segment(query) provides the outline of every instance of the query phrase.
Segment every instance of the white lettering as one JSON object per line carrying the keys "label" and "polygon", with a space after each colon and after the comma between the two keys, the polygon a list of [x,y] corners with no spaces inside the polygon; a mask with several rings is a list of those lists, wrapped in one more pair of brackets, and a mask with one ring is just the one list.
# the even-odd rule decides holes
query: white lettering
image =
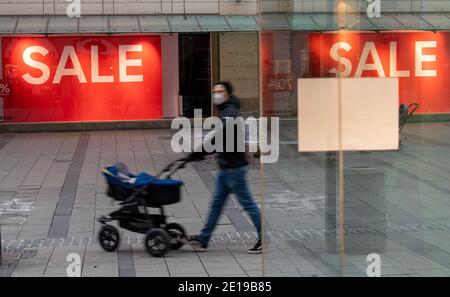
{"label": "white lettering", "polygon": [[436,48],[437,46],[437,41],[416,41],[415,46],[415,70],[416,76],[421,77],[436,77],[437,75],[437,70],[424,70],[423,67],[423,63],[426,62],[436,62],[436,55],[424,55],[423,53],[423,49],[426,48]]}
{"label": "white lettering", "polygon": [[381,0],[367,0],[368,4],[367,9],[367,15],[370,19],[371,18],[377,17],[377,18],[381,17]]}
{"label": "white lettering", "polygon": [[[379,77],[384,77],[386,76],[384,68],[375,44],[374,42],[365,42],[354,77],[359,78],[363,76],[364,71],[376,71]],[[429,48],[437,48],[437,41],[415,41],[415,73],[415,77],[437,77],[437,69],[424,69],[424,63],[428,62],[436,62],[438,57],[434,54],[425,55],[422,49]],[[353,66],[350,60],[339,55],[339,50],[343,49],[349,53],[353,46],[346,42],[337,42],[339,43],[334,43],[330,49],[330,58],[342,65],[329,70],[330,73],[340,74],[344,77],[348,77],[351,75]],[[389,55],[389,77],[411,77],[412,71],[406,69],[402,70],[398,69],[398,45],[397,41],[390,42]],[[368,63],[368,61],[370,54],[373,59],[373,63]],[[339,70],[340,66],[344,66],[344,70]],[[407,61],[408,57],[402,59]]]}
{"label": "white lettering", "polygon": [[181,129],[172,136],[171,143],[172,150],[176,153],[187,152],[191,151],[191,123],[188,118],[184,117],[179,117],[174,119],[171,123],[171,129]]}
{"label": "white lettering", "polygon": [[142,52],[143,48],[142,45],[119,45],[119,68],[120,82],[143,82],[143,75],[127,75],[127,67],[138,66],[142,66],[142,59],[127,59],[126,55],[128,51],[129,52]]}
{"label": "white lettering", "polygon": [[66,273],[68,277],[81,277],[81,258],[79,254],[75,253],[71,253],[66,257],[66,261],[71,263],[67,266],[66,271]]}
{"label": "white lettering", "polygon": [[[339,55],[339,49],[342,49],[348,52],[352,49],[351,45],[345,42],[339,42],[334,44],[330,50],[330,54],[331,58],[337,62],[341,63],[345,68],[345,70],[341,72],[341,76],[344,77],[349,77],[352,71],[352,64],[350,60]],[[332,68],[329,72],[337,75],[339,71],[337,68]]]}
{"label": "white lettering", "polygon": [[370,262],[366,270],[366,273],[368,277],[380,277],[381,275],[381,259],[379,254],[375,253],[372,253],[367,256],[366,261]]}
{"label": "white lettering", "polygon": [[402,70],[397,70],[397,42],[391,42],[390,45],[390,77],[410,77],[410,71],[405,70],[401,71]]}
{"label": "white lettering", "polygon": [[41,46],[32,46],[25,49],[23,53],[23,60],[25,64],[31,67],[36,68],[42,71],[42,75],[39,77],[34,77],[27,73],[22,76],[27,83],[34,85],[38,85],[43,84],[49,79],[50,75],[50,69],[46,64],[33,60],[31,56],[34,53],[38,53],[42,55],[42,56],[46,56],[49,52],[47,49]]}
{"label": "white lettering", "polygon": [[[361,56],[355,75],[356,79],[361,77],[363,72],[369,70],[374,70],[378,72],[378,76],[381,77],[385,77],[385,73],[379,56],[374,42],[367,42],[364,47]],[[371,54],[373,58],[374,62],[375,63],[368,64],[367,61],[369,54]]]}
{"label": "white lettering", "polygon": [[72,2],[72,3],[68,5],[66,10],[66,14],[69,18],[78,17],[78,19],[81,15],[81,0],[65,0],[68,2]]}
{"label": "white lettering", "polygon": [[[64,76],[75,76],[80,83],[87,83],[87,80],[74,46],[65,46],[60,56],[52,82],[54,84],[59,84]],[[51,76],[51,68],[43,62],[38,61],[32,58],[32,55],[37,54],[44,56],[49,55],[49,50],[42,46],[30,46],[24,50],[22,57],[24,64],[39,70],[43,73],[39,76],[32,76],[29,72],[22,75],[25,82],[34,85],[41,85],[47,83]],[[131,75],[127,73],[127,67],[137,67],[142,66],[142,59],[127,59],[126,54],[134,51],[142,52],[144,46],[140,45],[119,45],[119,82],[143,82],[143,74],[137,74]],[[101,75],[100,70],[99,49],[97,45],[91,46],[90,61],[91,83],[113,83],[118,80],[112,75]],[[69,67],[67,64],[69,61]]]}
{"label": "white lettering", "polygon": [[212,284],[191,283],[190,284],[187,280],[184,284],[182,283],[179,284],[178,289],[179,292],[203,292],[207,295],[209,295],[211,291],[212,287]]}
{"label": "white lettering", "polygon": [[[65,46],[58,65],[55,76],[53,80],[53,84],[60,84],[62,76],[77,76],[80,83],[86,83],[87,81],[82,69],[80,62],[76,54],[74,46]],[[65,68],[67,61],[69,57],[73,64],[73,68]]]}
{"label": "white lettering", "polygon": [[92,46],[91,49],[91,66],[92,82],[95,83],[101,83],[114,82],[114,77],[112,76],[100,76],[99,73],[99,69],[98,50],[98,46]]}

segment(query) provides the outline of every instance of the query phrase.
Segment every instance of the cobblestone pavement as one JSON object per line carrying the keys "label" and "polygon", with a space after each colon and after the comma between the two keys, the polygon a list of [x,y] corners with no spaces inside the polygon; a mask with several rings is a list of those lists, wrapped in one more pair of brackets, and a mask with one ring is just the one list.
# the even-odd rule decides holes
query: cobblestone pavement
{"label": "cobblestone pavement", "polygon": [[[0,218],[3,254],[0,276],[65,276],[68,263],[67,254],[78,253],[82,260],[82,276],[262,276],[263,260],[265,268],[264,276],[335,276],[340,274],[339,255],[334,245],[338,233],[335,228],[336,214],[328,186],[332,180],[327,174],[324,154],[297,154],[294,141],[296,130],[289,127],[283,130],[280,160],[276,164],[264,164],[262,173],[257,158],[250,167],[249,181],[256,200],[263,203],[268,251],[263,257],[246,253],[247,248],[255,239],[256,235],[247,216],[233,198],[228,202],[207,253],[196,253],[188,246],[169,252],[164,258],[153,258],[146,253],[142,242],[143,236],[124,230],[122,234],[122,244],[117,252],[109,253],[102,250],[95,239],[100,226],[96,219],[116,209],[118,205],[105,195],[106,185],[99,169],[119,161],[126,163],[132,171],[156,173],[169,162],[181,157],[170,150],[170,130],[0,134]],[[381,275],[406,275],[417,276],[450,275],[450,187],[447,182],[450,172],[449,149],[449,124],[409,124],[404,131],[408,138],[399,151],[374,153],[370,155],[349,156],[347,164],[354,169],[369,164],[370,172],[348,171],[346,187],[345,232],[347,252],[344,265],[344,275],[364,277],[368,263],[365,256],[373,251],[381,254]],[[170,219],[182,224],[191,235],[200,231],[206,217],[217,168],[214,160],[209,159],[200,163],[188,165],[175,175],[184,182],[182,202],[165,208]]]}

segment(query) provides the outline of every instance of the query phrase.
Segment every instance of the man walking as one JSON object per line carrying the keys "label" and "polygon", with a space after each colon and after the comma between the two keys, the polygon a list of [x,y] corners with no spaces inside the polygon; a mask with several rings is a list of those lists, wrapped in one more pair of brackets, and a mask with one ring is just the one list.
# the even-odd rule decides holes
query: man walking
{"label": "man walking", "polygon": [[[258,233],[258,239],[254,246],[248,250],[249,253],[258,254],[262,252],[261,235],[261,221],[260,210],[252,198],[246,178],[249,163],[244,152],[237,151],[238,141],[243,141],[237,137],[237,125],[234,124],[231,126],[227,124],[227,118],[234,119],[240,115],[240,101],[233,93],[233,87],[231,83],[226,81],[222,81],[214,85],[213,90],[213,103],[217,107],[222,123],[223,149],[218,152],[218,164],[220,168],[215,187],[214,195],[212,199],[206,224],[199,235],[191,236],[188,238],[191,245],[198,251],[207,251],[208,243],[215,228],[221,213],[229,194],[234,193],[243,208],[249,215]],[[227,134],[226,129],[234,129],[234,149],[227,152],[226,139]],[[203,159],[207,153],[203,150],[200,152],[191,153],[187,158],[191,161],[198,161]]]}

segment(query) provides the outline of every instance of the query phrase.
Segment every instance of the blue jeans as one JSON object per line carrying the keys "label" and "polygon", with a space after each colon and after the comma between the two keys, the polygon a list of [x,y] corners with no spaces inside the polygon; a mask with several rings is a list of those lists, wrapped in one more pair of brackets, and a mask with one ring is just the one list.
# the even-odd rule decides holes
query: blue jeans
{"label": "blue jeans", "polygon": [[199,241],[207,245],[215,228],[224,205],[229,194],[234,193],[237,197],[238,201],[249,215],[256,229],[259,236],[261,235],[261,217],[259,208],[253,200],[246,180],[247,166],[229,169],[221,169],[218,175],[213,199],[210,205],[210,209],[207,221],[198,238]]}

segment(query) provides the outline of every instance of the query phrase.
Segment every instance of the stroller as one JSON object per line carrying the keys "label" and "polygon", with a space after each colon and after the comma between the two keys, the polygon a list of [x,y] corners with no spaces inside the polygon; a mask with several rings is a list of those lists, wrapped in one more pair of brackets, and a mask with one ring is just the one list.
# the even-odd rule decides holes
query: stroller
{"label": "stroller", "polygon": [[[401,137],[401,133],[407,122],[410,117],[416,112],[419,107],[419,103],[413,103],[409,105],[402,104],[400,105],[399,114],[399,130],[400,138],[402,138]],[[400,140],[400,144],[402,144],[402,139],[401,139]]]}
{"label": "stroller", "polygon": [[[105,251],[112,252],[116,250],[120,243],[119,229],[107,223],[117,220],[120,227],[137,233],[145,234],[144,244],[148,253],[155,257],[161,257],[171,249],[180,249],[186,241],[186,232],[180,224],[166,222],[163,206],[178,203],[181,199],[181,191],[182,181],[170,179],[172,175],[178,170],[185,167],[187,159],[180,159],[171,163],[155,176],[145,173],[131,174],[125,164],[121,163],[103,169],[102,172],[108,183],[107,195],[117,201],[121,201],[121,208],[111,213],[107,216],[102,216],[97,220],[103,225],[98,235],[98,239],[101,246]],[[147,208],[159,208],[159,214],[151,214]]]}
{"label": "stroller", "polygon": [[405,125],[408,120],[415,112],[419,107],[419,104],[417,103],[413,103],[408,106],[407,106],[404,104],[403,103],[400,107],[399,113],[400,125],[399,131],[400,133],[403,129]]}

